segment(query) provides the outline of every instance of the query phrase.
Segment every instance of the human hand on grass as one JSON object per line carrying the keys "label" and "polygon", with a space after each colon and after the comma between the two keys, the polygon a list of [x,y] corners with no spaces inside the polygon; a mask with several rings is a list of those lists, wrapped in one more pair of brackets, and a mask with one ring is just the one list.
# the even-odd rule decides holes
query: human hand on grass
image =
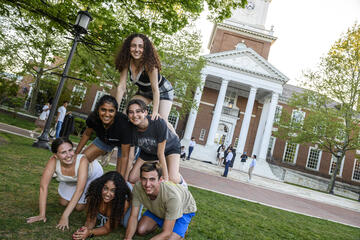
{"label": "human hand on grass", "polygon": [[35,216],[27,218],[27,223],[31,223],[39,221],[43,221],[45,223],[47,219],[46,220],[46,216],[38,215],[39,216]]}
{"label": "human hand on grass", "polygon": [[74,239],[75,240],[79,240],[86,239],[90,234],[90,230],[85,226],[84,226],[80,228],[72,235],[73,240]]}
{"label": "human hand on grass", "polygon": [[69,218],[65,217],[62,216],[57,226],[56,227],[56,228],[61,230],[65,230],[66,228],[69,229],[69,226],[68,219]]}

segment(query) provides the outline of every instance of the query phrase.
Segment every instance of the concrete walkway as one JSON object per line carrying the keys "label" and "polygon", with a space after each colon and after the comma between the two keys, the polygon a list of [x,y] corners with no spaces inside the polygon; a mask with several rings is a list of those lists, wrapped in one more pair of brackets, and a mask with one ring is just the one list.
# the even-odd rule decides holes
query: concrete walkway
{"label": "concrete walkway", "polygon": [[[189,161],[181,161],[181,173],[184,177],[189,185],[205,189],[219,193],[277,208],[340,223],[360,228],[360,202],[355,201],[291,185],[278,181],[254,175],[252,181],[247,183],[247,173],[236,170],[232,170],[226,178],[220,176],[224,168],[204,162],[196,160]],[[37,135],[32,136],[30,131],[5,124],[0,123],[0,131],[6,132],[34,139]]]}

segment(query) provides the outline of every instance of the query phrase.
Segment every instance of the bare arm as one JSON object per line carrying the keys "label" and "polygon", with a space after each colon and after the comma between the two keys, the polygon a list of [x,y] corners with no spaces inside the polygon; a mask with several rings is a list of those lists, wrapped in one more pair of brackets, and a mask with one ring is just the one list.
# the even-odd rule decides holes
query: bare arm
{"label": "bare arm", "polygon": [[119,105],[120,105],[125,92],[126,92],[126,85],[128,73],[127,70],[128,72],[127,68],[125,68],[121,71],[120,76],[120,78],[116,93],[116,99]]}
{"label": "bare arm", "polygon": [[93,129],[91,128],[86,128],[86,129],[83,134],[78,145],[77,146],[76,151],[75,149],[75,154],[77,154],[81,153],[81,152],[83,148],[86,144],[90,138],[93,131]]}
{"label": "bare arm", "polygon": [[98,228],[94,228],[94,227],[96,223],[96,218],[92,219],[89,219],[89,216],[88,216],[86,224],[75,232],[73,235],[73,239],[80,240],[88,238],[90,235],[94,234],[94,236],[97,236],[106,235],[111,232],[110,224],[110,220],[107,221],[104,226]]}
{"label": "bare arm", "polygon": [[130,147],[130,144],[121,144],[121,157],[117,159],[117,163],[116,168],[119,173],[125,178],[126,174],[125,176],[126,172],[128,163]]}
{"label": "bare arm", "polygon": [[41,178],[40,184],[39,205],[39,214],[40,215],[27,218],[27,223],[30,223],[38,221],[42,221],[46,222],[46,207],[48,191],[48,187],[54,172],[55,172],[56,162],[56,158],[52,157],[51,157],[46,165]]}
{"label": "bare arm", "polygon": [[135,157],[135,147],[133,146],[131,146],[129,150],[128,161],[126,166],[125,177],[124,176],[125,181],[128,181],[130,172],[132,167],[133,161]]}
{"label": "bare arm", "polygon": [[175,223],[176,220],[166,220],[165,218],[162,231],[160,234],[154,236],[151,240],[156,240],[169,239],[169,238],[171,235],[172,234]]}
{"label": "bare arm", "polygon": [[159,69],[155,68],[150,72],[148,72],[148,75],[150,80],[153,96],[153,110],[151,118],[153,120],[157,119],[159,114],[160,95],[159,89],[158,76],[158,70]]}
{"label": "bare arm", "polygon": [[140,207],[136,207],[132,206],[131,213],[129,218],[128,223],[126,230],[126,234],[125,235],[124,240],[131,240],[134,235],[135,235],[137,228],[138,223],[138,219],[137,218],[139,213]]}
{"label": "bare arm", "polygon": [[78,171],[78,179],[75,192],[72,197],[64,211],[57,226],[58,229],[64,230],[65,228],[69,228],[69,226],[68,219],[73,210],[78,202],[84,190],[87,181],[88,173],[88,166],[89,164],[87,158],[83,156],[80,161],[80,163]]}
{"label": "bare arm", "polygon": [[164,142],[158,143],[157,151],[157,155],[163,171],[163,177],[165,181],[168,181],[169,179],[167,165],[165,156],[165,152],[166,140],[162,141]]}

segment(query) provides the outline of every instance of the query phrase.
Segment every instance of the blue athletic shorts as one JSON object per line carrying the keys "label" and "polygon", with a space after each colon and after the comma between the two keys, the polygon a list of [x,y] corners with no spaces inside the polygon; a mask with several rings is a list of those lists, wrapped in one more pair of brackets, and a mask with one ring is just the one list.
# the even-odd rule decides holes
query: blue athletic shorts
{"label": "blue athletic shorts", "polygon": [[[93,144],[100,149],[106,152],[111,152],[112,150],[115,146],[112,146],[107,144],[103,142],[100,138],[96,137],[94,141],[91,143]],[[121,156],[121,147],[118,147],[118,151],[117,156],[119,159]]]}
{"label": "blue athletic shorts", "polygon": [[[173,230],[173,232],[184,238],[185,234],[193,216],[195,216],[195,213],[190,213],[186,214],[183,214],[183,216],[177,219],[176,220]],[[158,225],[161,229],[162,228],[164,221],[164,219],[159,218],[148,210],[143,214],[143,216],[147,216],[154,220]]]}

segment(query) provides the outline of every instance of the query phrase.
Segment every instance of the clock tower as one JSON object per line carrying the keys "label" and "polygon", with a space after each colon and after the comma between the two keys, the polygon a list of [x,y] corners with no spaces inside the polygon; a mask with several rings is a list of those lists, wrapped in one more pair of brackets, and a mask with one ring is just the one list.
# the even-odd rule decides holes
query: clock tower
{"label": "clock tower", "polygon": [[215,24],[211,36],[208,48],[210,49],[210,53],[223,52],[223,51],[234,50],[236,45],[241,42],[256,51],[260,55],[266,59],[268,59],[271,44],[277,39],[273,35],[273,29],[269,30],[265,29],[265,24],[269,3],[270,5],[271,0],[248,0],[248,2],[244,9],[240,8],[233,11],[232,15],[233,16],[221,23]]}

